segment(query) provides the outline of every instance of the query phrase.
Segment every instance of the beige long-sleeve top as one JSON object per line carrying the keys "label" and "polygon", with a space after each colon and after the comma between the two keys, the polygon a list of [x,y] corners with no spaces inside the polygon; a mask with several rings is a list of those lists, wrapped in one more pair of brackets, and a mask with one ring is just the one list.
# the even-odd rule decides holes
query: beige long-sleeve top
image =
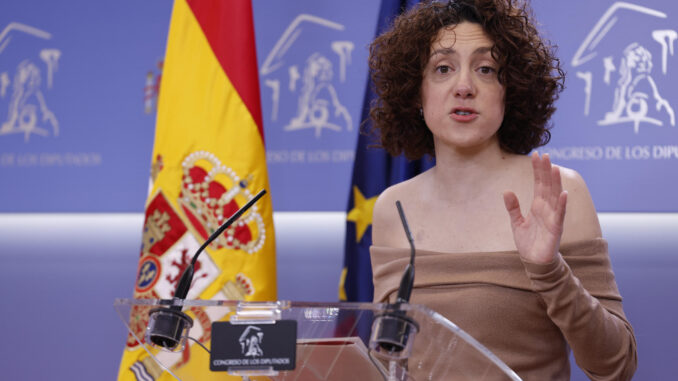
{"label": "beige long-sleeve top", "polygon": [[[626,380],[631,378],[637,366],[636,344],[632,328],[625,316],[609,258],[606,240],[599,239],[561,246],[560,254],[551,264],[541,265],[522,261],[517,251],[482,253],[443,253],[417,250],[415,284],[410,302],[426,306],[443,315],[485,346],[525,380],[570,380],[569,351],[571,347],[577,363],[592,380]],[[394,301],[402,274],[409,260],[409,250],[372,246],[371,251],[375,296],[375,302]]]}

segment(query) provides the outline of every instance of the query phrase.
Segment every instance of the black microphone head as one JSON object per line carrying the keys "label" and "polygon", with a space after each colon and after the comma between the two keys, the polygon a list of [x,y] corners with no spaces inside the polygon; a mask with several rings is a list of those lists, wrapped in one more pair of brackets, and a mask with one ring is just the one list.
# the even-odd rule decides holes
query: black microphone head
{"label": "black microphone head", "polygon": [[166,350],[174,352],[183,350],[188,332],[193,325],[193,321],[190,317],[179,310],[174,309],[170,308],[156,308],[151,310],[149,314],[149,321],[147,326],[145,338],[146,342]]}
{"label": "black microphone head", "polygon": [[392,310],[376,317],[373,323],[372,334],[370,340],[370,348],[374,350],[376,355],[391,360],[399,360],[409,358],[416,333],[419,331],[419,326],[414,320],[407,316],[406,312],[402,310]]}
{"label": "black microphone head", "polygon": [[406,322],[398,319],[389,319],[382,322],[381,330],[378,336],[378,343],[381,348],[389,352],[401,352],[406,348],[409,335],[410,329]]}

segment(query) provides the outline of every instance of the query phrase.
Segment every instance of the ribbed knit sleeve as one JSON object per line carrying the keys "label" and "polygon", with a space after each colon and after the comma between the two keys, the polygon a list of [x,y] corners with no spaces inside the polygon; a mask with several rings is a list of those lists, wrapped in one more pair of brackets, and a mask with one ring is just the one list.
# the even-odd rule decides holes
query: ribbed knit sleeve
{"label": "ribbed knit sleeve", "polygon": [[531,282],[533,290],[541,297],[546,306],[548,315],[561,331],[572,350],[577,363],[592,380],[631,380],[637,366],[636,344],[632,328],[625,316],[607,251],[607,243],[601,239],[594,245],[575,245],[561,251],[563,255],[557,255],[553,262],[543,265],[523,261],[527,275]]}

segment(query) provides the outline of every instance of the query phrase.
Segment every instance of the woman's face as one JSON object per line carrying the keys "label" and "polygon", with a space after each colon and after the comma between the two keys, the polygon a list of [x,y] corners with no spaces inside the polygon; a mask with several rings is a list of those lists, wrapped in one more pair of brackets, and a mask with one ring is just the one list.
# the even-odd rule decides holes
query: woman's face
{"label": "woman's face", "polygon": [[498,80],[497,73],[499,68],[491,53],[493,42],[485,33],[480,25],[468,22],[463,22],[455,26],[441,29],[431,47],[431,54],[424,70],[421,91],[423,113],[427,125],[433,134],[436,148],[441,144],[462,150],[474,149],[498,143],[497,133],[504,116],[504,100],[505,90]]}

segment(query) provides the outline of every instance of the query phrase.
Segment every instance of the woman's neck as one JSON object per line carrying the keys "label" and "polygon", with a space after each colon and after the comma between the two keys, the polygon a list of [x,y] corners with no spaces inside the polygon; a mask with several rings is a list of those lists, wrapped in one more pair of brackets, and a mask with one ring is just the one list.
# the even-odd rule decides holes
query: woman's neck
{"label": "woman's neck", "polygon": [[432,170],[431,177],[432,183],[432,190],[440,197],[453,199],[459,201],[475,198],[486,191],[495,188],[498,181],[506,174],[505,170],[511,160],[517,156],[505,152],[500,148],[498,141],[480,148],[468,149],[462,149],[436,146],[436,165]]}

